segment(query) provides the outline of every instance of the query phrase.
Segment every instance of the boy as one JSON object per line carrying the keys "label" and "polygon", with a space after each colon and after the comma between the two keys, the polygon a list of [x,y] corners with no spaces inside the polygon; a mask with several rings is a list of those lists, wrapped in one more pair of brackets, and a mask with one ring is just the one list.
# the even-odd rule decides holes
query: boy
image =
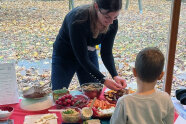
{"label": "boy", "polygon": [[159,80],[163,77],[164,57],[162,53],[158,48],[151,47],[143,49],[136,57],[135,68],[133,68],[133,73],[136,78],[137,82],[137,89],[136,93],[128,95],[126,95],[120,98],[117,103],[115,110],[111,118],[110,123],[113,124],[173,124],[174,116],[174,107],[171,100],[169,96],[166,92],[159,91],[155,89],[155,86],[157,82],[157,80]]}

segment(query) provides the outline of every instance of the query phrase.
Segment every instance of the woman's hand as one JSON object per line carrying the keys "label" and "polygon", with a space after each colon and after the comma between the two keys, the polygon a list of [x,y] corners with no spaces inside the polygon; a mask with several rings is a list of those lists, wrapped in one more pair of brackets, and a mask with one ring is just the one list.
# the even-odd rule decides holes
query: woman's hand
{"label": "woman's hand", "polygon": [[119,83],[122,87],[122,89],[127,87],[126,80],[120,77],[120,76],[117,76],[113,77],[113,78],[118,85]]}
{"label": "woman's hand", "polygon": [[121,84],[115,83],[113,80],[109,79],[105,79],[104,85],[108,88],[112,90],[117,90],[115,91],[120,90],[124,87],[122,87]]}

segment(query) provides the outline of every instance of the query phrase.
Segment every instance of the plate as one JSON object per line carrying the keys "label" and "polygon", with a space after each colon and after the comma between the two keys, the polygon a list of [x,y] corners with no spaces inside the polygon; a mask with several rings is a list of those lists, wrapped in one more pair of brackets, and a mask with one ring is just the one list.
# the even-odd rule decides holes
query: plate
{"label": "plate", "polygon": [[[103,110],[102,111],[102,115],[99,109],[97,109],[93,108],[93,118],[106,119],[110,118],[112,115],[115,109],[115,107],[112,107],[112,108],[105,110],[107,109]],[[103,113],[103,111],[104,111],[104,112]],[[107,111],[107,112],[106,113],[106,111]]]}
{"label": "plate", "polygon": [[[60,102],[56,102],[56,108],[59,109],[67,108],[72,107],[82,108],[86,106],[89,102],[90,99],[85,95],[81,94],[79,95],[75,95],[70,98],[67,97],[67,99],[66,96],[61,96],[64,97],[65,97],[65,99],[61,100],[61,104]],[[69,98],[71,102],[68,103],[67,101]],[[64,102],[67,102],[67,106],[66,104],[64,105],[63,106]],[[72,102],[73,100],[73,104],[71,104]]]}
{"label": "plate", "polygon": [[[29,115],[25,116],[25,119],[23,124],[36,124],[35,121],[36,121],[42,117],[43,116],[48,114],[40,114],[38,115]],[[52,119],[47,121],[48,123],[46,124],[57,124],[57,119]]]}
{"label": "plate", "polygon": [[129,90],[127,89],[123,89],[121,90],[116,91],[112,90],[106,90],[108,91],[104,92],[104,96],[107,101],[113,104],[116,104],[118,99],[122,96],[129,93]]}
{"label": "plate", "polygon": [[[116,105],[114,104],[112,104],[105,100],[101,100],[97,99],[96,100],[94,103],[93,108],[92,106],[93,113],[93,117],[96,118],[101,118],[99,119],[104,118],[110,118],[111,117],[113,112],[114,112],[115,108]],[[90,100],[89,104],[87,106],[89,107],[91,104],[93,100]]]}
{"label": "plate", "polygon": [[49,96],[45,96],[47,97],[44,97],[40,99],[31,99],[23,98],[21,101],[20,105],[21,109],[28,111],[39,111],[44,110],[49,108],[53,105],[53,101],[51,97]]}

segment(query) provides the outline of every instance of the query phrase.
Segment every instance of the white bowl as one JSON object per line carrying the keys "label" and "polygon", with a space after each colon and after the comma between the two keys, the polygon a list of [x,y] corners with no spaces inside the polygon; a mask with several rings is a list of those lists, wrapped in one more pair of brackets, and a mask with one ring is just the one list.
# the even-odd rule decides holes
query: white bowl
{"label": "white bowl", "polygon": [[89,107],[84,107],[83,109],[82,107],[81,114],[82,120],[87,120],[91,119],[91,118],[93,114],[92,108],[91,110]]}
{"label": "white bowl", "polygon": [[0,107],[0,120],[5,120],[9,119],[9,118],[12,114],[14,110],[14,108],[9,106],[4,106]]}

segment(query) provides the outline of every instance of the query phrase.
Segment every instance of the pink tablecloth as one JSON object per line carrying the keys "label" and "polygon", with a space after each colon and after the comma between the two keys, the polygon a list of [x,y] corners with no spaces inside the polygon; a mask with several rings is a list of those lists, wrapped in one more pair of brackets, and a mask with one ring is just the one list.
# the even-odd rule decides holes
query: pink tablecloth
{"label": "pink tablecloth", "polygon": [[[22,110],[20,107],[20,104],[19,103],[10,105],[8,106],[12,106],[14,109],[14,111],[10,118],[11,119],[15,120],[14,121],[14,124],[23,124],[25,116],[28,115],[44,114],[51,113],[56,113],[56,114],[58,117],[58,124],[61,124],[62,123],[61,114],[58,112],[48,112],[48,109],[46,110],[40,111],[35,112]],[[102,92],[99,99],[104,99],[104,92],[106,88],[103,88]],[[50,108],[49,109],[55,109],[56,107],[57,106],[54,106]]]}
{"label": "pink tablecloth", "polygon": [[[56,114],[58,117],[57,122],[58,120],[58,124],[61,124],[62,123],[61,114],[58,112],[48,112],[48,109],[47,110],[39,111],[35,112],[22,110],[20,107],[20,106],[19,102],[18,104],[13,104],[8,106],[12,106],[14,109],[14,111],[10,118],[11,119],[15,120],[14,121],[14,124],[23,124],[25,116],[28,115],[44,114],[51,113],[56,113]],[[99,99],[105,100],[103,99],[105,99],[104,96],[104,92],[106,88],[103,88],[102,92]],[[176,120],[179,115],[175,112],[175,116],[174,120]],[[57,107],[54,106],[50,108],[49,109],[53,109]]]}
{"label": "pink tablecloth", "polygon": [[[45,110],[35,112],[22,110],[20,107],[20,104],[19,103],[10,105],[8,106],[12,106],[14,108],[14,112],[13,113],[10,117],[10,119],[13,119],[14,120],[14,124],[23,124],[25,116],[28,115],[44,114],[51,113],[56,113],[56,114],[58,117],[57,122],[58,120],[58,124],[61,124],[62,120],[61,118],[61,114],[58,112],[48,112],[48,109]],[[49,109],[55,108],[55,106],[54,106],[50,108]]]}

